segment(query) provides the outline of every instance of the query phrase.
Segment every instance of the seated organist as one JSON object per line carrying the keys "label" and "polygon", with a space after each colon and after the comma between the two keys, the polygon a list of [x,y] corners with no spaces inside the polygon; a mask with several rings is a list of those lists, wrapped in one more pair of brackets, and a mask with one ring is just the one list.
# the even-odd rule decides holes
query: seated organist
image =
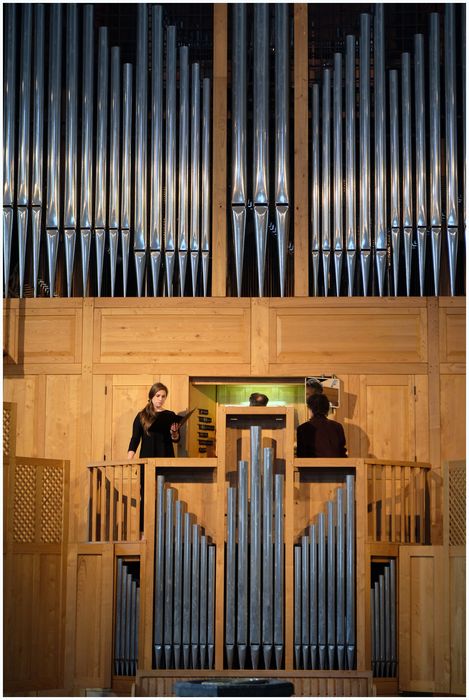
{"label": "seated organist", "polygon": [[311,419],[297,427],[297,457],[305,457],[310,458],[319,457],[340,458],[347,457],[346,441],[344,430],[341,424],[327,417],[330,407],[329,399],[322,393],[312,393],[307,399],[307,404],[312,413]]}
{"label": "seated organist", "polygon": [[253,407],[254,406],[267,406],[269,400],[267,396],[266,395],[261,393],[255,392],[250,395],[249,400],[249,406]]}

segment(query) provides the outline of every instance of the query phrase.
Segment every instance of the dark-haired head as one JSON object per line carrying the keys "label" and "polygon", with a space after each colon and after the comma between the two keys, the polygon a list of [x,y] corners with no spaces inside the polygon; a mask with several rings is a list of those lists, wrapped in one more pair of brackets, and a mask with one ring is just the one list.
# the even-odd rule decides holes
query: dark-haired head
{"label": "dark-haired head", "polygon": [[307,400],[307,404],[310,409],[314,415],[320,415],[327,416],[329,412],[330,406],[329,400],[325,394],[311,394]]}
{"label": "dark-haired head", "polygon": [[251,394],[249,398],[249,405],[252,406],[265,406],[267,405],[269,400],[267,396],[264,394],[259,393],[255,392],[255,393]]}

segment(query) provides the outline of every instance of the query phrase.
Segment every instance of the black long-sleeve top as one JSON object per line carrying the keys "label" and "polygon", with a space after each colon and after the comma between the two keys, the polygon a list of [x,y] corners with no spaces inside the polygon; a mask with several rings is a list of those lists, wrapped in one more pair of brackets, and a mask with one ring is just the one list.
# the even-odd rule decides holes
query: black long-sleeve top
{"label": "black long-sleeve top", "polygon": [[135,418],[133,423],[132,436],[130,441],[128,450],[136,452],[139,444],[141,441],[140,458],[174,457],[174,453],[173,442],[171,438],[170,427],[174,422],[178,422],[178,417],[173,411],[165,410],[157,413],[155,418],[148,430],[148,434],[145,433],[140,420],[140,412]]}
{"label": "black long-sleeve top", "polygon": [[345,432],[342,425],[335,421],[329,419],[325,416],[319,415],[313,417],[308,421],[298,426],[297,431],[297,457],[322,457],[341,458],[347,456]]}

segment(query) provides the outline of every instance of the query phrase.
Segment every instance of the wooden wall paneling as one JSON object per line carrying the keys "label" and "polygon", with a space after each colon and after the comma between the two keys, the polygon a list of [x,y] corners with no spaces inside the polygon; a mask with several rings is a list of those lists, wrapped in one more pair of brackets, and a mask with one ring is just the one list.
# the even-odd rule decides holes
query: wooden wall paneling
{"label": "wooden wall paneling", "polygon": [[439,344],[440,362],[444,364],[443,373],[449,373],[453,371],[458,372],[465,372],[466,344],[466,318],[465,299],[461,298],[454,298],[438,297],[439,324]]}
{"label": "wooden wall paneling", "polygon": [[19,301],[9,298],[4,300],[3,309],[3,349],[4,365],[17,363],[18,359],[18,331]]}
{"label": "wooden wall paneling", "polygon": [[440,417],[441,413],[440,400],[440,343],[436,341],[439,336],[440,327],[439,322],[438,299],[428,299],[428,369],[427,373],[428,379],[428,408],[429,452],[429,458],[433,468],[438,472],[441,470],[441,430]]}
{"label": "wooden wall paneling", "polygon": [[440,464],[449,460],[458,460],[465,459],[466,453],[466,374],[440,374],[440,415],[441,437],[440,443],[441,459]]}
{"label": "wooden wall paneling", "polygon": [[256,376],[260,377],[269,375],[269,337],[270,333],[269,324],[270,315],[269,308],[269,300],[262,298],[253,298],[251,309],[251,346],[250,350],[251,354],[251,376]]}
{"label": "wooden wall paneling", "polygon": [[75,466],[77,447],[77,426],[80,415],[80,377],[73,375],[47,375],[46,380],[46,385],[45,389],[46,399],[41,411],[45,419],[45,442],[44,453],[50,458],[70,460]]}
{"label": "wooden wall paneling", "polygon": [[[109,461],[126,460],[129,443],[132,433],[133,420],[139,411],[144,408],[148,400],[148,392],[153,383],[163,380],[160,376],[148,373],[139,375],[108,375],[111,380],[107,386],[106,403],[106,433],[111,436]],[[170,393],[167,402],[167,407],[172,408]]]}
{"label": "wooden wall paneling", "polygon": [[75,671],[74,684],[79,687],[110,687],[111,682],[113,607],[113,586],[114,548],[112,544],[104,545],[80,545],[77,554],[76,599],[75,618],[75,654],[74,665]]}
{"label": "wooden wall paneling", "polygon": [[84,298],[83,303],[82,363],[81,374],[81,405],[79,429],[79,447],[77,468],[71,473],[71,481],[74,497],[71,501],[70,508],[70,524],[71,530],[70,537],[71,541],[85,541],[87,536],[88,478],[86,467],[92,460],[92,444],[91,440],[93,420],[93,378],[92,355],[94,326],[93,321],[94,303],[93,299]]}
{"label": "wooden wall paneling", "polygon": [[447,555],[447,549],[441,546],[404,546],[399,547],[399,691],[404,692],[419,692],[450,693],[449,608],[449,581]]}
{"label": "wooden wall paneling", "polygon": [[398,461],[414,461],[416,456],[415,445],[415,405],[414,382],[413,376],[406,375],[400,376],[391,375],[375,376],[361,376],[361,407],[362,443],[361,454],[367,453],[372,457],[379,459],[394,459]]}
{"label": "wooden wall paneling", "polygon": [[425,373],[427,369],[427,316],[425,302],[420,300],[409,303],[394,299],[386,299],[386,305],[376,303],[377,299],[329,299],[326,307],[323,300],[294,298],[270,301],[270,344],[269,357],[271,374],[281,373],[285,375],[303,373],[307,376],[317,372],[327,374],[368,373]]}
{"label": "wooden wall paneling", "polygon": [[309,292],[309,226],[308,157],[308,100],[309,96],[308,87],[308,3],[295,3],[293,7],[294,42],[294,155],[294,213],[292,219],[294,223],[294,297],[307,297]]}
{"label": "wooden wall paneling", "polygon": [[366,442],[361,438],[362,430],[360,419],[360,379],[359,375],[341,375],[340,379],[342,383],[341,405],[332,418],[342,423],[346,436],[347,454],[351,457],[367,457],[367,454],[361,452],[362,442]]}
{"label": "wooden wall paneling", "polygon": [[415,375],[414,379],[415,393],[414,397],[415,401],[415,453],[417,461],[421,461],[430,462],[429,414],[429,380],[427,375]]}
{"label": "wooden wall paneling", "polygon": [[91,437],[91,462],[99,462],[111,457],[110,440],[110,433],[112,433],[111,418],[105,414],[109,409],[109,400],[108,395],[112,390],[112,376],[97,374],[93,376],[92,393],[92,414]]}
{"label": "wooden wall paneling", "polygon": [[449,592],[450,596],[449,605],[450,658],[451,668],[450,693],[453,694],[466,696],[466,567],[466,546],[449,547]]}
{"label": "wooden wall paneling", "polygon": [[44,433],[45,415],[44,407],[46,400],[45,390],[46,386],[45,376],[35,375],[14,378],[10,377],[4,377],[4,399],[17,404],[16,445],[17,454],[23,454],[33,457],[44,457],[44,443],[45,437]]}
{"label": "wooden wall paneling", "polygon": [[228,37],[228,6],[224,3],[213,3],[213,133],[212,173],[212,297],[226,297],[227,261],[227,198],[226,194],[227,172],[227,95],[228,73],[227,57]]}

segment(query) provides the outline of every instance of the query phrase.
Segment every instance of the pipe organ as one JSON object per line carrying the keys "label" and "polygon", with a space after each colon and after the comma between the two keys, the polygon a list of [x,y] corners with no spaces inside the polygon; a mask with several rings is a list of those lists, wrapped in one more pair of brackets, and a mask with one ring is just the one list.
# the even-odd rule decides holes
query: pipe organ
{"label": "pipe organ", "polygon": [[[236,4],[230,8],[231,113],[226,128],[232,135],[226,155],[232,165],[225,191],[230,248],[227,281],[228,293],[239,296],[287,296],[292,288],[295,209],[309,212],[309,283],[311,296],[382,296],[460,294],[462,287],[465,134],[465,107],[459,76],[465,72],[465,56],[458,62],[464,38],[457,29],[459,7],[448,3],[441,13],[428,13],[428,28],[416,34],[399,58],[386,66],[387,37],[391,31],[385,5],[378,4],[356,18],[356,35],[348,29],[321,66],[310,70],[309,114],[309,201],[295,201],[294,155],[291,146],[295,115],[292,85],[292,9],[286,4],[258,4],[253,7]],[[211,80],[189,46],[178,46],[177,30],[165,6],[138,4],[133,63],[124,62],[107,26],[96,27],[93,5],[10,5],[5,5],[4,40],[4,182],[3,211],[4,283],[6,296],[183,296],[210,295],[211,261],[216,262],[211,229],[211,162],[212,120]]]}

